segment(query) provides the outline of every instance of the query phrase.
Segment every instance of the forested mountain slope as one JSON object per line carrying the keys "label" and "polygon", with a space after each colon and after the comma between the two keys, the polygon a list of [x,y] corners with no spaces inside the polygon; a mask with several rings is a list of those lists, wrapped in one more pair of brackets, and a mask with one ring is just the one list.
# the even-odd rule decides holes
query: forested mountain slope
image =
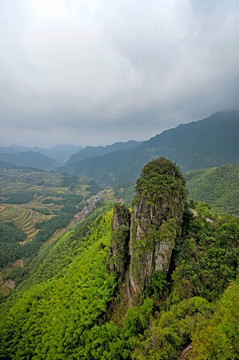
{"label": "forested mountain slope", "polygon": [[173,129],[167,130],[143,143],[134,149],[122,151],[114,151],[109,154],[102,156],[74,161],[73,156],[64,169],[73,174],[91,177],[101,185],[106,186],[111,185],[117,185],[125,181],[135,181],[140,173],[140,169],[149,161],[154,158],[161,156],[167,157],[177,163],[181,168],[183,172],[192,170],[212,167],[235,162],[239,162],[239,111],[231,111],[233,112],[217,113],[205,119],[186,124],[180,125]]}
{"label": "forested mountain slope", "polygon": [[229,164],[219,167],[194,171],[185,174],[187,182],[187,187],[189,191],[189,197],[197,201],[203,201],[210,205],[213,210],[219,214],[222,215],[230,214],[239,216],[239,164]]}
{"label": "forested mountain slope", "polygon": [[[29,278],[13,291],[11,295],[0,307],[0,359],[140,359],[177,360],[184,351],[183,359],[239,359],[238,313],[239,303],[238,266],[239,244],[239,218],[228,217],[220,219],[204,206],[196,206],[197,216],[193,215],[185,201],[184,179],[178,168],[166,159],[159,159],[145,167],[137,183],[132,216],[125,205],[117,205],[113,212],[110,205],[99,208],[77,228],[40,253],[32,265],[32,272]],[[146,263],[141,273],[134,270]],[[211,223],[205,220],[211,218]]]}

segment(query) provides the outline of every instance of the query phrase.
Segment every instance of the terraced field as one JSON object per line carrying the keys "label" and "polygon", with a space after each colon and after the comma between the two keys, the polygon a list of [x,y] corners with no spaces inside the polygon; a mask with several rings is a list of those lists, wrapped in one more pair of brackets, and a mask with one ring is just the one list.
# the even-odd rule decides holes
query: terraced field
{"label": "terraced field", "polygon": [[[46,172],[38,170],[24,169],[4,169],[0,168],[0,196],[6,194],[12,193],[27,192],[37,193],[42,195],[53,194],[59,195],[64,194],[75,194],[79,195],[86,196],[91,192],[90,188],[93,183],[89,179],[73,177],[69,175],[52,172]],[[97,192],[101,189],[95,190]]]}
{"label": "terraced field", "polygon": [[5,206],[0,205],[0,214],[5,210]]}
{"label": "terraced field", "polygon": [[[66,174],[27,169],[4,169],[0,168],[0,225],[2,229],[0,233],[0,300],[9,294],[14,286],[23,280],[28,273],[30,264],[34,256],[45,247],[55,241],[70,229],[75,227],[77,222],[73,217],[76,211],[80,211],[83,207],[83,203],[91,196],[99,192],[100,189],[91,179],[79,178]],[[46,221],[37,230],[36,224]],[[26,234],[25,238],[22,232]],[[5,224],[8,222],[13,224]]]}
{"label": "terraced field", "polygon": [[30,209],[25,208],[24,206],[18,205],[7,205],[5,206],[1,206],[0,213],[0,222],[12,222],[19,228],[25,232],[27,236],[25,242],[31,241],[35,236],[39,230],[35,229],[35,225],[37,222],[41,222],[41,221],[50,219],[53,215],[46,215],[33,211]]}

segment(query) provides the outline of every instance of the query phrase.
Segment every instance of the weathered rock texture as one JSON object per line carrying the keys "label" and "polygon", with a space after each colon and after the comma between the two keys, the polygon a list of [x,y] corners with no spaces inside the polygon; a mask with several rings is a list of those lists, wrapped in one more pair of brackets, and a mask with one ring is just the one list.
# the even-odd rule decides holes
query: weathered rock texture
{"label": "weathered rock texture", "polygon": [[129,262],[129,251],[130,229],[130,221],[131,215],[128,208],[125,204],[117,204],[114,208],[112,229],[112,233],[111,244],[109,249],[109,253],[108,262],[110,270],[117,272],[121,277],[126,272]]}
{"label": "weathered rock texture", "polygon": [[130,238],[130,284],[131,292],[134,294],[144,291],[145,288],[151,281],[153,273],[157,270],[167,273],[169,269],[173,247],[176,239],[180,236],[181,232],[182,218],[186,196],[185,181],[179,169],[170,161],[163,158],[159,158],[152,161],[143,168],[141,175],[136,184],[136,194],[134,202],[134,208],[131,219]]}

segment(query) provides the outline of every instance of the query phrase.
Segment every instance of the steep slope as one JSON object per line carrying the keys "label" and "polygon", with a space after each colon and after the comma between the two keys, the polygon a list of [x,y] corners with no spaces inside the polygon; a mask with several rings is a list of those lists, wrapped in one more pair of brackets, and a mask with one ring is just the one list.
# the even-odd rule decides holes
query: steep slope
{"label": "steep slope", "polygon": [[196,201],[203,201],[210,205],[213,210],[219,214],[222,215],[230,214],[239,216],[239,164],[229,164],[219,167],[194,171],[185,174],[187,182],[187,188],[189,191],[189,197]]}
{"label": "steep slope", "polygon": [[10,154],[2,153],[0,155],[0,160],[14,164],[15,166],[22,167],[30,167],[43,170],[52,170],[56,168],[58,164],[57,162],[50,158],[45,155],[31,151],[27,151],[29,152],[23,152]]}
{"label": "steep slope", "polygon": [[167,130],[138,146],[137,148],[125,151],[116,151],[106,155],[74,162],[69,163],[66,170],[75,175],[80,175],[92,177],[97,182],[101,185],[116,185],[128,180],[135,181],[140,174],[140,170],[146,163],[154,158],[161,156],[167,157],[177,163],[181,168],[183,172],[215,166],[219,166],[228,163],[239,162],[239,112],[233,111],[234,112],[217,113],[205,119],[187,124],[181,125],[173,129]]}

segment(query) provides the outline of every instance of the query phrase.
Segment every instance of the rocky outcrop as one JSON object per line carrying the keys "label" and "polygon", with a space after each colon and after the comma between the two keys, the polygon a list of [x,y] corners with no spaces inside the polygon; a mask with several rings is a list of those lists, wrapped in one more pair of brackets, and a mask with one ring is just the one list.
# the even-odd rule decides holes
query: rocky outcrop
{"label": "rocky outcrop", "polygon": [[136,193],[134,201],[134,207],[131,219],[129,211],[126,205],[116,205],[114,211],[113,218],[111,246],[110,245],[108,262],[110,270],[116,272],[122,277],[127,272],[126,281],[131,295],[143,292],[147,286],[151,283],[153,275],[156,271],[161,271],[167,274],[170,267],[172,253],[176,240],[181,236],[182,220],[186,198],[185,180],[181,172],[177,166],[170,161],[161,157],[150,162],[143,169],[141,175],[136,184]]}
{"label": "rocky outcrop", "polygon": [[114,208],[113,217],[112,231],[111,244],[109,250],[108,265],[111,271],[117,272],[119,276],[123,276],[127,269],[129,262],[129,251],[130,229],[130,220],[131,216],[128,207],[124,204],[116,204]]}
{"label": "rocky outcrop", "polygon": [[130,237],[130,284],[131,292],[134,294],[144,291],[145,287],[151,282],[152,276],[155,271],[161,271],[168,272],[171,260],[172,251],[174,247],[175,240],[180,236],[181,232],[182,218],[186,196],[185,181],[179,169],[170,161],[163,158],[159,158],[152,161],[143,168],[141,176],[138,180],[136,186],[136,194],[134,202],[134,208],[131,220]]}
{"label": "rocky outcrop", "polygon": [[128,208],[125,204],[116,204],[114,207],[113,218],[112,225],[112,229],[113,231],[123,225],[128,226],[130,225],[131,215]]}

